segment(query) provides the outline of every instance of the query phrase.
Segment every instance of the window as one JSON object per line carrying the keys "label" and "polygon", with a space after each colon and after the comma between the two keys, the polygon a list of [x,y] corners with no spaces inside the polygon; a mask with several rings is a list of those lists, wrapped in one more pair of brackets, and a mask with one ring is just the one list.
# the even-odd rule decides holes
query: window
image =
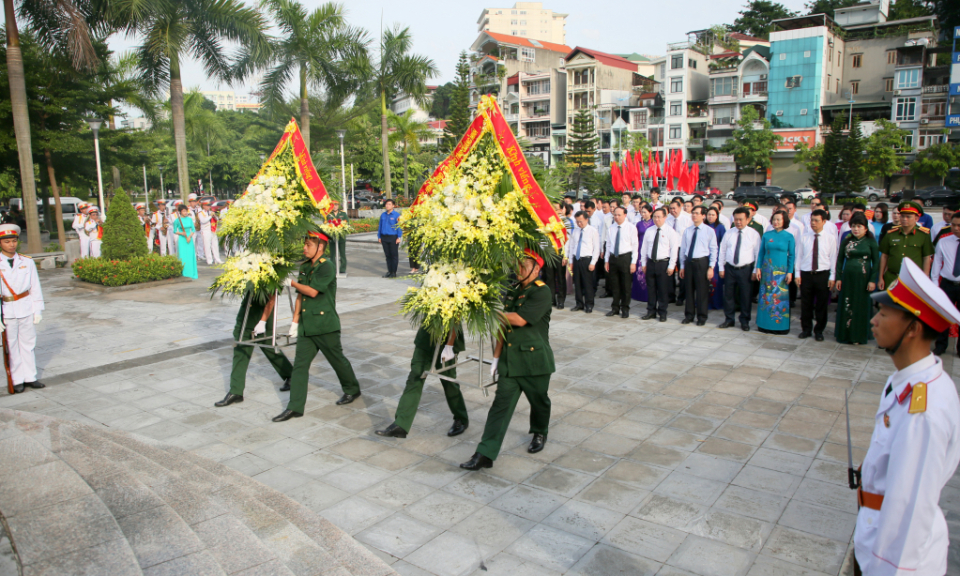
{"label": "window", "polygon": [[511,13],[512,15],[516,15],[517,14],[517,10],[512,10]]}
{"label": "window", "polygon": [[857,54],[852,56],[852,67],[855,68],[861,68],[862,64],[862,56],[861,54]]}
{"label": "window", "polygon": [[837,62],[838,66],[842,64],[842,53],[839,49],[837,52]]}
{"label": "window", "polygon": [[896,86],[898,89],[911,88],[915,88],[920,86],[920,71],[919,67],[914,69],[902,70],[897,72],[896,77]]}
{"label": "window", "polygon": [[520,47],[520,61],[531,62],[535,61],[536,53],[535,49],[524,47]]}
{"label": "window", "polygon": [[897,53],[896,50],[888,50],[886,54],[887,54],[887,63],[888,65],[895,64],[896,62],[896,57]]}
{"label": "window", "polygon": [[828,54],[828,62],[832,62],[832,58],[833,50],[830,48],[829,47],[827,52]]}
{"label": "window", "polygon": [[899,98],[895,100],[895,121],[912,121],[916,119],[916,97],[909,97],[907,98]]}
{"label": "window", "polygon": [[946,142],[946,135],[943,134],[941,130],[920,130],[918,140],[917,149],[921,150],[937,144]]}
{"label": "window", "polygon": [[850,91],[852,95],[855,95],[859,93],[859,81],[851,81],[851,86]]}
{"label": "window", "polygon": [[665,63],[660,65],[660,78],[662,82],[665,77],[666,69],[666,65]]}
{"label": "window", "polygon": [[680,139],[682,136],[682,125],[669,125],[669,139]]}
{"label": "window", "polygon": [[520,32],[520,36],[526,36],[527,34],[526,30],[521,30]]}
{"label": "window", "polygon": [[887,92],[892,92],[893,90],[894,83],[894,79],[892,78],[885,78],[884,81],[884,91]]}
{"label": "window", "polygon": [[921,115],[924,117],[944,119],[946,112],[946,100],[942,101],[930,102],[923,101],[921,107]]}
{"label": "window", "polygon": [[518,31],[516,30],[512,30],[512,34],[513,36],[517,36],[518,35]]}
{"label": "window", "polygon": [[801,109],[800,111],[800,115],[803,116],[804,116],[808,114],[808,109]]}
{"label": "window", "polygon": [[807,50],[809,51],[804,51],[804,58],[808,58],[811,57],[811,51]]}
{"label": "window", "polygon": [[738,79],[736,76],[730,77],[710,79],[711,89],[710,97],[719,96],[737,96],[737,91]]}
{"label": "window", "polygon": [[908,152],[913,150],[914,146],[913,147],[914,137],[914,133],[911,131],[908,135],[904,137],[903,146],[901,149],[902,152]]}
{"label": "window", "polygon": [[676,77],[671,79],[671,93],[683,93],[683,77]]}
{"label": "window", "polygon": [[683,54],[671,55],[671,69],[679,69],[683,68]]}
{"label": "window", "polygon": [[786,88],[800,88],[802,81],[802,76],[789,76],[786,78],[785,85]]}
{"label": "window", "polygon": [[682,101],[670,101],[669,116],[682,116]]}
{"label": "window", "polygon": [[713,116],[713,125],[725,125],[733,123],[733,106],[719,106],[713,108],[712,112]]}
{"label": "window", "polygon": [[838,77],[836,80],[835,87],[836,85],[835,92],[835,93],[839,94],[840,90],[840,80]]}
{"label": "window", "polygon": [[516,26],[518,23],[519,22],[515,19],[512,19],[511,21],[511,25]]}
{"label": "window", "polygon": [[520,20],[520,25],[525,26],[526,26],[527,22],[526,20]]}
{"label": "window", "polygon": [[786,60],[786,54],[784,53],[780,53],[779,56],[779,60],[783,61]]}
{"label": "window", "polygon": [[521,10],[520,13],[521,15],[525,15],[526,13],[526,11],[525,10]]}
{"label": "window", "polygon": [[777,110],[775,114],[775,115],[779,117],[783,116],[784,112],[783,110]]}
{"label": "window", "polygon": [[698,68],[697,67],[697,63],[696,60],[692,59],[688,59],[688,67],[694,69]]}

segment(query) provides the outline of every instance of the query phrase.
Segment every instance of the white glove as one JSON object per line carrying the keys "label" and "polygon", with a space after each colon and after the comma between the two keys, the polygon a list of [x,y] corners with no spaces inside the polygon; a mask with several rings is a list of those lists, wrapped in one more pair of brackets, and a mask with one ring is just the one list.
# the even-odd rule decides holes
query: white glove
{"label": "white glove", "polygon": [[292,278],[288,277],[284,279],[283,286],[286,287],[291,287],[293,282]]}
{"label": "white glove", "polygon": [[256,336],[256,335],[265,333],[266,325],[266,321],[262,320],[257,323],[252,332],[252,335]]}
{"label": "white glove", "polygon": [[291,325],[289,333],[288,333],[290,337],[297,337],[298,333],[298,323],[294,321]]}
{"label": "white glove", "polygon": [[450,361],[454,359],[456,355],[453,349],[453,346],[449,345],[445,345],[443,350],[440,356],[441,361],[445,363]]}
{"label": "white glove", "polygon": [[493,358],[490,373],[492,378],[496,376],[496,374],[498,366],[499,358]]}
{"label": "white glove", "polygon": [[38,325],[42,320],[42,315],[39,311],[34,314],[34,322],[33,320],[34,325]]}

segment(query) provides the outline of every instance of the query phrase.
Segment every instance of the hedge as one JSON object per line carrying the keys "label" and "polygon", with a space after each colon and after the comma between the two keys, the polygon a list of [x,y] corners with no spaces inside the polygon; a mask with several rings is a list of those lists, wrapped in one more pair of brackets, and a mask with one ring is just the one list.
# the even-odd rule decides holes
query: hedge
{"label": "hedge", "polygon": [[111,287],[168,279],[181,276],[183,271],[183,264],[177,256],[160,256],[156,254],[151,254],[144,257],[133,258],[125,261],[119,260],[109,260],[105,258],[86,258],[75,261],[72,267],[74,275],[80,280]]}

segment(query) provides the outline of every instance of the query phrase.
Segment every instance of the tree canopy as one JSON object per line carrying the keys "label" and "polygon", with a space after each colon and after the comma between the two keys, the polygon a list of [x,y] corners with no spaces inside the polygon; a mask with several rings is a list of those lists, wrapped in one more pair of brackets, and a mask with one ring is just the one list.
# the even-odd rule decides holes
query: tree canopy
{"label": "tree canopy", "polygon": [[768,40],[771,29],[771,24],[774,20],[793,17],[796,13],[788,9],[782,4],[768,0],[750,0],[739,13],[738,17],[733,23],[729,30]]}

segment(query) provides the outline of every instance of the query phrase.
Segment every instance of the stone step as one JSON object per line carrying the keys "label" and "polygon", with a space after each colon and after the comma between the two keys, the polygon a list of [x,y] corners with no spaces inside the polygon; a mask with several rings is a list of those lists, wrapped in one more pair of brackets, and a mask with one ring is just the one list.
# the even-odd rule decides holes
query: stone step
{"label": "stone step", "polygon": [[[11,468],[25,474],[46,465],[55,471],[50,483],[67,486],[52,492],[60,507],[66,502],[78,510],[69,523],[74,531],[84,529],[90,521],[105,535],[98,548],[80,550],[97,562],[86,567],[73,550],[65,550],[70,562],[68,573],[84,574],[98,566],[111,566],[110,574],[218,574],[249,573],[348,576],[384,576],[396,574],[390,567],[327,520],[282,494],[227,467],[162,443],[124,433],[32,414],[0,410],[0,476],[7,473],[8,453],[22,454]],[[31,566],[38,562],[63,561],[55,546],[36,551],[27,543],[27,556],[20,555],[25,574],[32,573]],[[0,514],[9,506],[16,514],[23,506],[4,498],[5,488],[0,487]],[[5,429],[14,428],[16,443],[5,437]],[[40,500],[51,497],[48,490],[41,490]],[[13,527],[13,543],[17,543],[18,529]]]}

